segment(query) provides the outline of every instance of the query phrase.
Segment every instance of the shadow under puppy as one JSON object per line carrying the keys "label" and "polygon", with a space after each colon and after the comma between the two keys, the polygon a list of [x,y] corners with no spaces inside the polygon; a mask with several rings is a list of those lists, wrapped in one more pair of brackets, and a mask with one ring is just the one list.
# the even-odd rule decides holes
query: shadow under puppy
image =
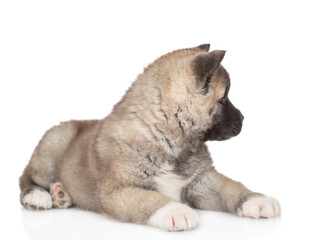
{"label": "shadow under puppy", "polygon": [[148,66],[127,91],[121,101],[114,106],[112,113],[102,120],[76,121],[63,122],[47,131],[36,148],[20,180],[21,202],[24,207],[35,210],[55,208],[65,208],[73,206],[98,212],[117,220],[151,225],[170,231],[193,229],[198,225],[198,215],[192,208],[227,212],[246,217],[261,218],[272,218],[280,215],[280,206],[276,200],[259,193],[252,192],[243,185],[228,178],[216,171],[206,145],[207,141],[215,140],[219,141],[228,139],[239,134],[242,128],[243,114],[229,101],[230,79],[228,74],[221,64],[226,51],[217,50],[209,52],[209,43],[192,48],[177,50],[161,57]]}

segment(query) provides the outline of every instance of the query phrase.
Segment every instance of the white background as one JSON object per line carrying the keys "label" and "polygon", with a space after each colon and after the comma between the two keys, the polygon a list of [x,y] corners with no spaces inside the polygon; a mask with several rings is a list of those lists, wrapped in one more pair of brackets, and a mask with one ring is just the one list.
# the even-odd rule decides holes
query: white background
{"label": "white background", "polygon": [[[328,98],[329,67],[328,6],[322,1],[140,1],[11,1],[1,0],[0,5],[0,102],[1,107],[0,142],[1,172],[0,239],[218,239],[299,239],[303,237],[310,239],[328,239],[328,181],[328,147],[329,127]],[[210,142],[209,146],[217,169],[226,175],[242,182],[251,189],[276,197],[282,205],[282,217],[274,220],[260,220],[244,219],[223,213],[198,211],[201,223],[198,229],[190,232],[170,233],[144,226],[116,222],[94,213],[74,209],[33,212],[22,209],[19,203],[18,179],[43,133],[50,127],[64,120],[103,118],[108,114],[143,68],[161,55],[176,49],[196,46],[205,43],[211,43],[211,49],[228,50],[222,63],[230,73],[232,84],[230,95],[231,100],[244,114],[245,120],[242,132],[238,137],[226,142]]]}

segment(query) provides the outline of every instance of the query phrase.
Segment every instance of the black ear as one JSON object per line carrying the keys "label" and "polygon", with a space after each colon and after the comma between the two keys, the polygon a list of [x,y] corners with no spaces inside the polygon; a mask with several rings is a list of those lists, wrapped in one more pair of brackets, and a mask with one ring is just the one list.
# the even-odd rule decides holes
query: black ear
{"label": "black ear", "polygon": [[203,53],[196,56],[192,63],[192,67],[195,75],[197,79],[197,84],[200,86],[205,87],[205,85],[209,84],[210,79],[212,74],[219,66],[224,57],[226,51],[216,50],[208,53]]}
{"label": "black ear", "polygon": [[208,52],[210,48],[210,44],[203,44],[201,45],[200,45],[196,47],[194,47],[203,51]]}

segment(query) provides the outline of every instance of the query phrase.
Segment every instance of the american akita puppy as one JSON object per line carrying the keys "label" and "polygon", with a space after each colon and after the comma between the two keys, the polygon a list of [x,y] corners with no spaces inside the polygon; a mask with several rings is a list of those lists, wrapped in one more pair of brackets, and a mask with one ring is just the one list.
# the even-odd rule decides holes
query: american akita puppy
{"label": "american akita puppy", "polygon": [[198,215],[192,208],[227,212],[246,217],[261,218],[272,218],[280,215],[280,205],[275,199],[251,191],[243,185],[228,178],[216,171],[206,145],[207,140],[225,140],[239,134],[242,128],[243,116],[240,111],[233,106],[228,97],[230,86],[230,77],[221,64],[226,51],[217,50],[209,52],[209,43],[194,48],[177,50],[161,57],[148,66],[132,85],[119,103],[115,105],[111,114],[101,120],[63,122],[47,131],[36,148],[20,180],[21,202],[24,207],[35,210],[55,208],[65,208],[73,206],[98,212],[117,220],[151,225],[167,230],[190,230],[198,225]]}

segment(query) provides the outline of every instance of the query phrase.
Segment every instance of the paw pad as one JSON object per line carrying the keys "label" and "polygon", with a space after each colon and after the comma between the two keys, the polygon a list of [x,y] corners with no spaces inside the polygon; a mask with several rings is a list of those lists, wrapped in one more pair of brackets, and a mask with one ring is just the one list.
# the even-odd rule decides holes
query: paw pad
{"label": "paw pad", "polygon": [[71,206],[72,204],[71,199],[67,192],[65,190],[62,184],[57,182],[58,183],[51,184],[50,187],[50,194],[51,192],[54,207],[59,208],[67,208]]}

